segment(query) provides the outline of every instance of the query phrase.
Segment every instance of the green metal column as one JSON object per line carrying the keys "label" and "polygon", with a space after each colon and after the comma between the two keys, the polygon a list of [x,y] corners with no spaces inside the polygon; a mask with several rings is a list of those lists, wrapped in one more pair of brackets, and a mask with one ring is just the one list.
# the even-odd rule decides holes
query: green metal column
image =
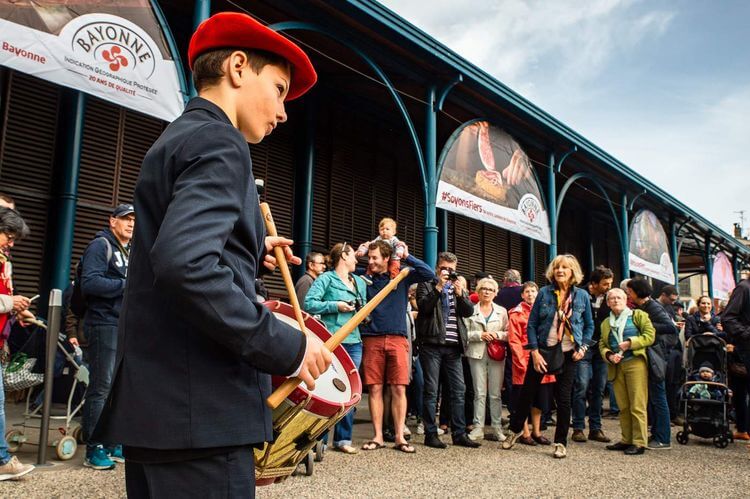
{"label": "green metal column", "polygon": [[[314,187],[315,139],[315,126],[317,110],[317,102],[313,94],[305,101],[305,117],[300,142],[298,146],[300,167],[295,170],[295,176],[294,237],[297,255],[304,259],[311,250],[312,246],[312,222]],[[305,272],[304,265],[295,267],[295,276],[299,277]]]}
{"label": "green metal column", "polygon": [[557,201],[556,197],[555,154],[551,152],[548,159],[547,178],[547,205],[550,229],[550,239],[548,260],[550,261],[557,256]]}
{"label": "green metal column", "polygon": [[[209,18],[211,14],[211,0],[196,0],[195,3],[193,13],[193,33],[200,24],[200,23]],[[198,95],[193,83],[192,75],[189,78],[190,99]]]}
{"label": "green metal column", "polygon": [[630,277],[629,263],[629,225],[627,203],[628,200],[627,193],[623,192],[621,196],[620,217],[621,243],[622,265],[622,278],[625,279]]}
{"label": "green metal column", "polygon": [[713,300],[714,294],[712,278],[713,270],[713,257],[711,253],[712,249],[711,244],[711,230],[705,235],[704,261],[707,279],[708,289],[708,293],[709,297]]}
{"label": "green metal column", "polygon": [[448,251],[449,241],[448,211],[441,209],[437,209],[437,218],[439,231],[438,248],[438,252]]}
{"label": "green metal column", "polygon": [[524,241],[526,247],[525,250],[526,257],[525,260],[524,279],[527,281],[533,281],[535,277],[535,248],[534,239],[525,236]]}
{"label": "green metal column", "polygon": [[669,233],[670,255],[672,260],[673,270],[675,278],[674,286],[679,286],[679,264],[678,262],[679,256],[677,238],[677,232],[676,223],[673,216],[670,214],[669,227],[670,231]]}
{"label": "green metal column", "polygon": [[58,182],[58,189],[53,195],[50,205],[50,217],[52,221],[46,237],[46,247],[50,249],[50,253],[45,255],[43,287],[40,293],[44,298],[52,288],[64,290],[69,284],[75,224],[76,207],[78,196],[78,184],[86,99],[86,94],[75,90],[64,89],[61,96],[57,134],[56,167],[55,177]]}
{"label": "green metal column", "polygon": [[427,103],[426,108],[424,152],[425,164],[425,182],[426,186],[424,240],[424,260],[432,269],[436,264],[438,249],[438,234],[436,205],[437,187],[436,138],[436,86],[429,86],[427,93]]}

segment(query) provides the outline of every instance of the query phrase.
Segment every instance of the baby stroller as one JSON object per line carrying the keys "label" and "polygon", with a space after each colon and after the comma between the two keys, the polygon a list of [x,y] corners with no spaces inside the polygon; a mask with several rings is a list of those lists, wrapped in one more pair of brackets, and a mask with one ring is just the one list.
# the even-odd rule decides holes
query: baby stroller
{"label": "baby stroller", "polygon": [[[73,346],[62,335],[58,335],[54,374],[55,378],[53,388],[49,430],[54,433],[48,440],[50,446],[55,447],[58,460],[68,460],[75,456],[78,444],[81,440],[81,426],[73,421],[83,407],[85,390],[89,382],[89,373]],[[43,392],[41,384],[32,388],[28,391],[24,413],[24,421],[15,425],[15,429],[6,432],[6,439],[10,452],[15,452],[24,444],[38,445],[39,441],[30,440],[26,430],[34,429],[33,435],[38,438],[41,427]],[[45,367],[47,327],[42,321],[32,321],[34,326],[23,327],[16,323],[10,337],[11,344],[24,341],[18,350],[38,359],[33,370],[43,373]]]}
{"label": "baby stroller", "polygon": [[[691,433],[700,437],[713,439],[713,444],[718,448],[725,448],[733,439],[728,420],[731,393],[727,385],[727,363],[726,344],[722,339],[712,334],[702,334],[690,338],[687,343],[686,381],[680,390],[680,402],[684,411],[684,428],[676,434],[677,442],[683,445],[687,444]],[[698,378],[701,366],[709,366],[714,372],[714,378],[710,381]],[[710,393],[710,398],[696,398],[694,394],[696,385]]]}

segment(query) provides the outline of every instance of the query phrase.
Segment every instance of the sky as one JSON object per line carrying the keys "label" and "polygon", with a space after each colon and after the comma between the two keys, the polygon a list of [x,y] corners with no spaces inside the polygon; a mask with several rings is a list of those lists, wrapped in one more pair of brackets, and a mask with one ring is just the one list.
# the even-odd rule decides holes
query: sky
{"label": "sky", "polygon": [[384,5],[493,76],[730,234],[740,216],[736,211],[745,210],[745,233],[750,229],[750,23],[750,0],[380,0]]}

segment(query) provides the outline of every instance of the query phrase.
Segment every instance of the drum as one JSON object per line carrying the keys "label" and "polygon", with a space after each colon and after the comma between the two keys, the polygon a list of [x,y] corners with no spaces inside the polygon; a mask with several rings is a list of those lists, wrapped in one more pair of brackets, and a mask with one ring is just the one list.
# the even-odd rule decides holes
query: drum
{"label": "drum", "polygon": [[[297,466],[314,446],[319,437],[328,431],[361,400],[362,388],[360,377],[353,362],[343,347],[339,346],[332,353],[333,360],[330,368],[317,379],[315,389],[310,391],[303,382],[273,412],[273,428],[276,437],[274,443],[266,443],[263,448],[255,450],[255,472],[257,485],[266,485],[282,480],[292,474]],[[297,329],[299,325],[294,316],[292,307],[288,304],[276,301],[271,301],[264,303],[278,319]],[[321,323],[308,314],[303,312],[304,322],[308,334],[315,334],[323,341],[327,340],[331,335]],[[274,376],[272,381],[274,389],[286,380],[286,377]]]}

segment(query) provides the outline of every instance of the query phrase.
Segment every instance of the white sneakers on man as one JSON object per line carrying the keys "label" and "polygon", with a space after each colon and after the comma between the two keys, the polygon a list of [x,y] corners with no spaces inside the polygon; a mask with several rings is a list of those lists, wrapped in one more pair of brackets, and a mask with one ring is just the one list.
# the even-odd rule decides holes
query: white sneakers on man
{"label": "white sneakers on man", "polygon": [[482,440],[484,437],[484,430],[481,426],[477,425],[471,431],[468,435],[468,438],[473,441]]}

